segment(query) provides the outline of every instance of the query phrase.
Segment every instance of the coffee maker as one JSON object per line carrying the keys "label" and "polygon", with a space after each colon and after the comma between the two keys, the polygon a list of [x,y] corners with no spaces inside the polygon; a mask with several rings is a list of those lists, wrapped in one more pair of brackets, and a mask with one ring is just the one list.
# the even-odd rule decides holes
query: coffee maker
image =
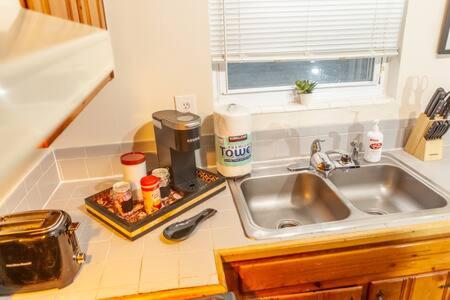
{"label": "coffee maker", "polygon": [[201,118],[197,115],[190,113],[182,113],[175,110],[164,110],[156,112],[152,115],[155,134],[159,166],[169,168],[171,176],[172,187],[176,190],[186,192],[192,192],[197,190],[198,182],[196,172],[195,150],[200,149],[200,134]]}

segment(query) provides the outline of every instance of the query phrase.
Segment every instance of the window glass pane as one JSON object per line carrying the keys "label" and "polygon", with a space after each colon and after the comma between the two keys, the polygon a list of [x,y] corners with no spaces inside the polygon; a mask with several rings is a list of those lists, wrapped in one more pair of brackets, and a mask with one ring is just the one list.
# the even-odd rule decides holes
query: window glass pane
{"label": "window glass pane", "polygon": [[311,61],[277,62],[239,63],[228,63],[228,82],[230,90],[241,89],[284,86],[292,86],[296,80],[302,80],[309,79],[323,84],[373,81],[375,58],[362,58],[360,59],[330,60]]}

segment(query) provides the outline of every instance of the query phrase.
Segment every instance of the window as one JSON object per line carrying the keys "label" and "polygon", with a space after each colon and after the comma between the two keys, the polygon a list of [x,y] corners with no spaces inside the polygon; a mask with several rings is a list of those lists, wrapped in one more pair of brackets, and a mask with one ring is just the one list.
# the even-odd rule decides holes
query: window
{"label": "window", "polygon": [[398,44],[406,0],[226,0],[209,0],[211,51],[214,71],[219,87],[220,94],[229,94],[284,90],[291,89],[296,79],[307,79],[318,81],[321,88],[380,85],[383,66],[389,58],[398,54]]}

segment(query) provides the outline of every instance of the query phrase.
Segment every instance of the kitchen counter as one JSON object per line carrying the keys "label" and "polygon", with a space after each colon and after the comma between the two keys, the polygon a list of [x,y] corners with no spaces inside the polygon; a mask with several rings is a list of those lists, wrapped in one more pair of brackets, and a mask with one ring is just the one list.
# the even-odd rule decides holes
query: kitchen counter
{"label": "kitchen counter", "polygon": [[[301,243],[313,238],[331,238],[348,232],[337,232],[326,235],[315,234],[292,237],[285,239],[276,239],[259,241],[248,239],[243,232],[229,189],[224,191],[182,215],[170,223],[187,218],[208,207],[217,209],[218,213],[199,227],[198,231],[188,240],[178,243],[167,242],[160,235],[166,225],[133,242],[128,241],[114,233],[108,228],[90,217],[83,207],[83,198],[110,186],[116,178],[91,181],[67,182],[60,185],[47,204],[46,208],[64,209],[69,212],[74,220],[82,223],[77,233],[83,251],[89,255],[89,262],[82,267],[73,284],[61,290],[52,290],[34,293],[14,295],[12,299],[88,299],[103,298],[171,290],[173,294],[186,288],[200,287],[210,293],[218,293],[226,290],[220,283],[222,275],[220,265],[216,265],[216,254],[219,250],[240,247],[262,249],[267,245],[274,248],[281,244],[285,248],[291,243]],[[390,152],[396,157],[409,165],[450,192],[450,179],[444,175],[450,167],[450,147],[446,147],[444,160],[433,162],[422,162],[402,151]],[[426,221],[450,221],[450,215]],[[379,229],[393,229],[393,224],[379,224]],[[374,228],[357,228],[362,235]],[[406,224],[394,224],[398,226]]]}

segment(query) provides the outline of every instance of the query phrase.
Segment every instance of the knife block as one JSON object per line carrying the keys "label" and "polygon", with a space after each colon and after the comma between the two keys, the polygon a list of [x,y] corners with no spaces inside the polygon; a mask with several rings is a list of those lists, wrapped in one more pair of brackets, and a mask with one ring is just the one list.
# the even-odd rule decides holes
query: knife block
{"label": "knife block", "polygon": [[406,145],[404,149],[405,151],[419,159],[425,161],[429,161],[438,160],[442,159],[443,153],[443,139],[429,140],[425,140],[425,135],[434,122],[441,120],[443,118],[437,118],[434,120],[430,119],[425,113],[421,113],[409,137]]}

